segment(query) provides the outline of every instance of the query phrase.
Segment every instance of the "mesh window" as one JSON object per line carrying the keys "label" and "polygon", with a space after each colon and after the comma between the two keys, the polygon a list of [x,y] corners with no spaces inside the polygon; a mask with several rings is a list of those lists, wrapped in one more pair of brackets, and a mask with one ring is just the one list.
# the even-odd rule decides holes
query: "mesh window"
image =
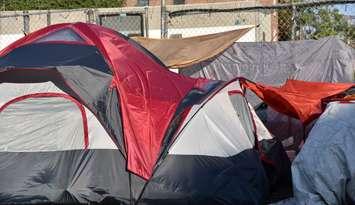
{"label": "mesh window", "polygon": [[131,14],[117,14],[101,15],[99,16],[100,20],[100,25],[110,28],[119,32],[127,36],[143,36],[144,33],[143,28],[143,18],[142,14],[136,13],[138,14],[133,14],[129,13]]}
{"label": "mesh window", "polygon": [[173,0],[174,5],[176,5],[185,4],[185,0]]}
{"label": "mesh window", "polygon": [[255,132],[253,120],[247,102],[243,96],[239,94],[234,94],[229,96],[237,115],[240,120],[242,125],[248,136],[251,142],[255,143],[255,138],[254,134]]}
{"label": "mesh window", "polygon": [[56,32],[50,34],[44,37],[43,37],[36,41],[36,43],[42,42],[55,41],[69,41],[80,42],[84,42],[84,40],[77,34],[72,30],[70,29],[63,29]]}
{"label": "mesh window", "polygon": [[149,6],[149,0],[138,0],[137,2],[137,6]]}

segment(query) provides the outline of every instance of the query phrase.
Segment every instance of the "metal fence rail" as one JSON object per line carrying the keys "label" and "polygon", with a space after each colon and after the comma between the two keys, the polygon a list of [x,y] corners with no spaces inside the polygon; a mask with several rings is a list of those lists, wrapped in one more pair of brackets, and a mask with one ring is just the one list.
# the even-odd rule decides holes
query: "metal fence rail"
{"label": "metal fence rail", "polygon": [[179,32],[184,36],[188,36],[198,34],[203,29],[212,32],[217,32],[226,29],[239,28],[245,26],[256,26],[255,31],[255,41],[278,41],[289,40],[316,39],[327,36],[337,36],[349,43],[355,43],[355,12],[351,15],[344,15],[344,11],[339,11],[344,7],[349,7],[355,10],[355,0],[342,1],[336,0],[324,0],[322,1],[312,1],[293,3],[286,3],[267,6],[256,5],[250,6],[243,6],[224,8],[211,7],[209,8],[190,8],[187,6],[178,10],[171,10],[167,11],[169,18],[169,23],[166,29],[175,37]]}
{"label": "metal fence rail", "polygon": [[338,36],[348,43],[355,44],[355,13],[346,12],[346,8],[350,8],[350,11],[355,11],[355,0],[330,0],[308,1],[293,3],[288,2],[271,5],[260,5],[260,1],[249,0],[247,1],[239,1],[209,4],[181,5],[168,5],[162,8],[158,7],[112,8],[104,9],[100,8],[86,9],[56,10],[16,11],[1,11],[0,16],[0,47],[28,33],[53,24],[71,22],[86,22],[99,24],[116,30],[128,36],[141,35],[141,36],[160,37],[160,33],[166,38],[193,36],[219,32],[251,26],[255,28],[248,37],[247,41],[274,41],[308,39],[315,39],[327,36]]}

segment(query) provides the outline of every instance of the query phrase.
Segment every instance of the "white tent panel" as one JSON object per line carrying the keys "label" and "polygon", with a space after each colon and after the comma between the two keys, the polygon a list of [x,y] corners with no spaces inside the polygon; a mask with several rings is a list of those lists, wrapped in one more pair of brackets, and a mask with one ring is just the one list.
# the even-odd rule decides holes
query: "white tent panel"
{"label": "white tent panel", "polygon": [[[68,99],[61,97],[42,97],[40,98],[28,98],[9,105],[0,114],[0,151],[54,151],[59,150],[84,149],[84,135],[83,118],[79,108],[75,103]],[[11,100],[26,95],[37,93],[55,93],[66,94],[59,89],[50,81],[45,83],[29,83],[25,84],[5,83],[0,84],[0,107]],[[88,149],[117,149],[117,147],[92,112],[85,108],[85,113],[87,120],[89,142]]]}
{"label": "white tent panel", "polygon": [[42,93],[51,92],[64,93],[52,83],[51,82],[47,82],[45,83],[28,83],[24,84],[14,83],[1,83],[0,86],[0,93],[1,91],[0,100],[0,107],[2,106],[9,101],[20,96],[36,93]]}
{"label": "white tent panel", "polygon": [[229,96],[228,91],[234,90],[241,91],[238,80],[221,90],[211,99],[206,103],[199,109],[192,109],[199,111],[187,117],[186,122],[177,139],[170,149],[168,154],[183,155],[203,155],[210,156],[227,157],[235,155],[247,149],[250,149],[255,145],[249,138],[243,127],[241,122]]}
{"label": "white tent panel", "polygon": [[0,139],[1,151],[27,151],[51,151],[73,149],[84,149],[84,130],[82,116],[78,107],[73,103],[67,99],[58,97],[52,97],[50,98],[29,98],[12,104],[5,108],[0,114],[0,128],[1,132]]}
{"label": "white tent panel", "polygon": [[251,110],[252,116],[254,120],[256,128],[256,133],[258,140],[258,141],[265,140],[273,139],[273,137],[269,131],[265,126],[261,120],[256,113],[252,106],[248,103],[250,110]]}
{"label": "white tent panel", "polygon": [[86,109],[85,109],[87,117],[88,122],[89,138],[89,144],[88,148],[91,149],[117,149],[117,147],[107,133],[95,116],[94,116],[90,110]]}

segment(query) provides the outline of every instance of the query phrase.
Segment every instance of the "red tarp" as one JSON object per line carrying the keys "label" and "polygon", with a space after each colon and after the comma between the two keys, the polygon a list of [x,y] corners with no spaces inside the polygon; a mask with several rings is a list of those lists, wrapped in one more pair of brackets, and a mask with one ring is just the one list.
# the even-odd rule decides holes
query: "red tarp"
{"label": "red tarp", "polygon": [[169,71],[146,54],[142,50],[138,49],[124,38],[112,30],[92,24],[75,23],[73,24],[60,24],[47,27],[31,34],[15,42],[0,52],[0,55],[5,55],[14,49],[21,46],[32,43],[38,39],[62,29],[71,29],[77,33],[86,42],[43,42],[46,43],[62,43],[83,44],[96,46],[104,56],[114,74],[112,87],[117,88],[120,99],[123,126],[123,130],[128,170],[148,180],[151,175],[161,149],[161,144],[170,123],[180,102],[189,91],[195,87],[200,87],[206,80],[188,78]]}
{"label": "red tarp", "polygon": [[285,84],[281,87],[277,87],[254,83],[246,80],[243,81],[244,86],[250,89],[258,96],[267,104],[277,111],[300,120],[305,124],[311,121],[317,117],[322,113],[322,102],[355,86],[355,84],[351,83],[334,83],[314,82],[310,82],[295,80],[287,80]]}

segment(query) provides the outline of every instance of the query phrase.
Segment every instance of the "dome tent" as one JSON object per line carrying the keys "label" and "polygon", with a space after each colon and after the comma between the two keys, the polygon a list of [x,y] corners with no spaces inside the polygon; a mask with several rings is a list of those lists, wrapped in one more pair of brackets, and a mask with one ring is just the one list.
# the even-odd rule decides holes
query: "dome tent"
{"label": "dome tent", "polygon": [[17,41],[0,52],[0,203],[71,203],[112,202],[124,204],[259,204],[263,203],[266,193],[266,178],[255,147],[255,131],[251,114],[238,80],[234,80],[228,83],[198,79],[193,79],[170,72],[152,55],[134,42],[116,32],[96,25],[80,23],[52,25],[33,33]]}
{"label": "dome tent", "polygon": [[[242,30],[233,31],[201,36],[197,36],[192,38],[172,39],[165,40],[144,38],[137,38],[138,42],[157,56],[167,67],[179,69],[179,73],[183,75],[195,78],[201,77],[210,79],[227,81],[233,79],[238,76],[242,76],[255,82],[276,86],[281,86],[289,79],[293,79],[305,81],[324,82],[337,82],[348,83],[355,82],[354,76],[355,72],[355,50],[338,38],[330,37],[314,40],[285,41],[273,42],[235,42]],[[291,159],[299,150],[306,132],[309,128],[305,128],[301,122],[297,119],[278,112],[265,104],[257,96],[248,91],[246,96],[248,100],[255,108],[262,119],[265,125],[269,130],[278,140],[282,141]],[[215,50],[214,45],[220,46],[218,52],[206,52],[210,49]],[[210,55],[196,56],[196,55],[201,50]],[[170,56],[163,50],[169,47],[173,47],[169,52]]]}

